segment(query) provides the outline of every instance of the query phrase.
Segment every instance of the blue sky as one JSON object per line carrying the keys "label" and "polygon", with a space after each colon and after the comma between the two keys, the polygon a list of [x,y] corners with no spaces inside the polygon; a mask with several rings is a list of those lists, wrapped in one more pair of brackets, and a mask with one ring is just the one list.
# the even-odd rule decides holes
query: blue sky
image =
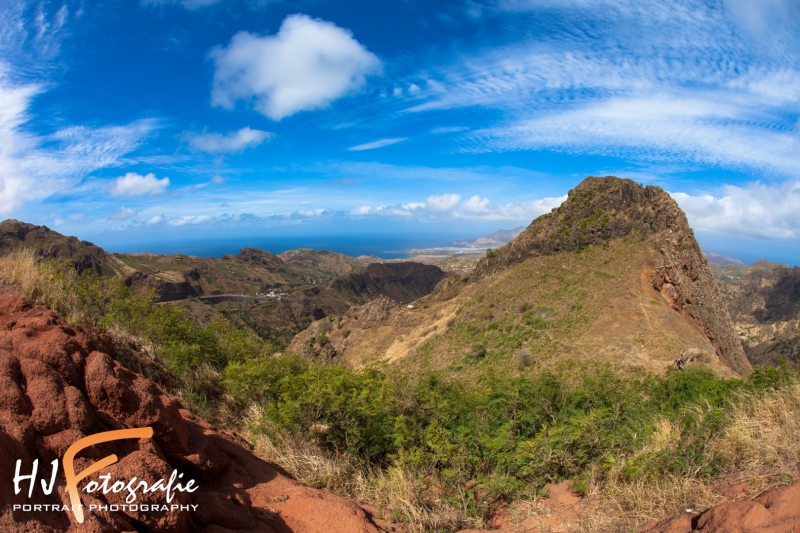
{"label": "blue sky", "polygon": [[588,175],[616,175],[664,187],[682,205],[704,248],[752,261],[760,257],[800,264],[800,5],[794,0],[461,0],[441,1],[270,0],[4,1],[0,10],[0,215],[45,225],[118,251],[160,249],[204,242],[297,242],[329,236],[354,241],[387,235],[424,242],[467,237],[524,224],[563,201],[565,193]]}

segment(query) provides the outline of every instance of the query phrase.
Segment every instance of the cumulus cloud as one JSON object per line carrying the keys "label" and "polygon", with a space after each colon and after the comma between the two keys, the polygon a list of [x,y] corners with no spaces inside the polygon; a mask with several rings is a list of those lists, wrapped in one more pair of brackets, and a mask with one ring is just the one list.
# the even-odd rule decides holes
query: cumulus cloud
{"label": "cumulus cloud", "polygon": [[384,147],[399,143],[407,140],[406,136],[401,138],[386,138],[350,147],[347,151],[359,151],[370,150]]}
{"label": "cumulus cloud", "polygon": [[381,65],[379,59],[356,40],[349,31],[328,22],[298,14],[286,17],[276,35],[260,36],[245,31],[237,33],[226,47],[217,46],[208,53],[215,65],[212,93],[212,104],[231,110],[238,100],[251,101],[257,111],[274,120],[280,120],[301,111],[324,108],[334,101],[366,86],[366,76],[379,72]]}
{"label": "cumulus cloud", "polygon": [[788,180],[779,184],[768,184],[756,182],[740,187],[729,185],[723,187],[721,197],[708,194],[694,195],[678,192],[670,194],[686,213],[690,224],[695,230],[722,233],[729,233],[764,238],[799,239],[800,233],[800,180]]}
{"label": "cumulus cloud", "polygon": [[429,196],[425,203],[426,207],[432,211],[444,213],[452,211],[461,200],[461,196],[457,194],[444,194],[442,195],[435,195]]}
{"label": "cumulus cloud", "polygon": [[189,215],[179,216],[157,215],[147,219],[144,223],[145,226],[153,226],[164,225],[173,227],[177,227],[189,225],[194,225],[213,222],[217,219],[209,215]]}
{"label": "cumulus cloud", "polygon": [[116,179],[109,189],[112,196],[117,197],[124,197],[142,195],[151,195],[149,196],[164,194],[170,183],[169,177],[158,179],[151,173],[144,176],[133,172],[129,172],[123,176]]}
{"label": "cumulus cloud", "polygon": [[228,134],[212,133],[205,133],[192,136],[189,139],[190,146],[195,150],[210,153],[233,153],[240,152],[248,148],[254,147],[274,137],[274,133],[263,131],[246,127]]}

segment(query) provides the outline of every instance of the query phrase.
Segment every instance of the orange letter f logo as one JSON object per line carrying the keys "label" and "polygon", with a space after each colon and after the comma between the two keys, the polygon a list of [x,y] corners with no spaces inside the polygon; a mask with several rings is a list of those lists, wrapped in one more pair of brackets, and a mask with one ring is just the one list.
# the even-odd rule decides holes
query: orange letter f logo
{"label": "orange letter f logo", "polygon": [[116,440],[131,438],[151,438],[153,434],[153,428],[147,427],[104,432],[86,437],[77,441],[68,448],[64,456],[64,468],[67,491],[69,495],[76,520],[80,523],[85,522],[77,485],[80,481],[96,472],[117,462],[119,458],[113,454],[101,459],[85,470],[76,475],[73,462],[75,455],[85,448],[93,445]]}

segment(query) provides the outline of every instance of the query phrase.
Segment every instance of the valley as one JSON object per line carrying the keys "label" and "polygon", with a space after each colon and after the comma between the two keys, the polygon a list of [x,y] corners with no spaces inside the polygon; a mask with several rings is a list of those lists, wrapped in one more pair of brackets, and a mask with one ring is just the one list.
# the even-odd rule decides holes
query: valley
{"label": "valley", "polygon": [[[188,498],[205,509],[180,516],[145,516],[123,512],[91,515],[93,531],[330,531],[322,515],[341,516],[341,531],[451,532],[466,531],[693,531],[701,521],[708,532],[723,533],[732,522],[731,505],[760,505],[776,524],[800,519],[787,503],[797,489],[800,393],[798,362],[798,269],[763,261],[749,266],[701,251],[683,212],[664,190],[613,177],[588,178],[576,186],[562,205],[522,227],[455,244],[465,253],[451,254],[449,249],[419,249],[406,261],[301,249],[275,254],[250,247],[215,259],[183,255],[117,254],[42,227],[11,220],[0,223],[0,265],[5,393],[0,420],[6,449],[26,449],[26,459],[49,459],[79,435],[135,424],[154,425],[160,434],[151,445],[117,446],[123,469],[143,461],[155,474],[181,468],[197,476],[203,490]],[[68,517],[27,517],[30,531],[72,531]],[[742,488],[729,497],[713,488],[727,483]],[[6,526],[22,518],[7,511],[0,518]],[[17,495],[0,491],[3,502],[17,502]],[[579,511],[561,512],[559,501]],[[62,501],[55,493],[42,503]],[[2,472],[14,468],[3,458]]]}

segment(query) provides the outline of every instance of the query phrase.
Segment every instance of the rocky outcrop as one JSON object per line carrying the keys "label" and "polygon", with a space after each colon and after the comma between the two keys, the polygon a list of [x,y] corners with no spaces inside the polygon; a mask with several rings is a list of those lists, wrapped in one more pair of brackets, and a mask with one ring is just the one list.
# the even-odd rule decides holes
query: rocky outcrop
{"label": "rocky outcrop", "polygon": [[[0,478],[0,530],[11,532],[49,533],[62,531],[99,533],[125,531],[187,533],[193,530],[206,533],[257,532],[342,532],[375,533],[379,531],[358,505],[328,493],[305,487],[285,476],[280,470],[254,456],[240,437],[214,427],[181,408],[180,404],[149,380],[122,367],[113,357],[113,345],[97,332],[78,332],[50,310],[37,306],[8,287],[0,289]],[[143,480],[150,484],[179,472],[183,483],[192,478],[199,487],[194,493],[179,492],[171,503],[191,507],[187,510],[142,512],[123,508],[126,492],[81,492],[86,519],[80,525],[72,513],[45,507],[28,512],[13,505],[70,505],[61,468],[53,492],[47,496],[37,484],[30,499],[26,488],[16,495],[12,484],[17,460],[21,460],[21,472],[30,473],[33,461],[39,459],[39,480],[50,477],[52,459],[62,459],[67,447],[83,437],[107,431],[135,427],[152,427],[153,439],[126,439],[93,446],[76,457],[76,472],[113,453],[120,460],[80,483],[80,488],[109,472],[112,480]],[[165,494],[161,491],[138,495],[137,504],[164,504]]]}
{"label": "rocky outcrop", "polygon": [[753,499],[723,503],[697,515],[684,514],[666,519],[649,528],[645,529],[642,533],[691,533],[697,531],[708,533],[793,533],[800,530],[800,484],[795,484],[790,486],[769,490]]}
{"label": "rocky outcrop", "polygon": [[721,361],[740,374],[748,374],[750,367],[705,257],[701,251],[684,213],[664,190],[655,186],[644,187],[631,180],[608,177],[603,178],[589,177],[569,193],[568,198],[561,206],[535,220],[510,243],[489,254],[478,263],[472,279],[479,280],[533,257],[551,255],[565,251],[576,251],[591,245],[603,245],[611,240],[637,235],[648,240],[662,256],[645,274],[648,283],[703,334],[714,347]]}

